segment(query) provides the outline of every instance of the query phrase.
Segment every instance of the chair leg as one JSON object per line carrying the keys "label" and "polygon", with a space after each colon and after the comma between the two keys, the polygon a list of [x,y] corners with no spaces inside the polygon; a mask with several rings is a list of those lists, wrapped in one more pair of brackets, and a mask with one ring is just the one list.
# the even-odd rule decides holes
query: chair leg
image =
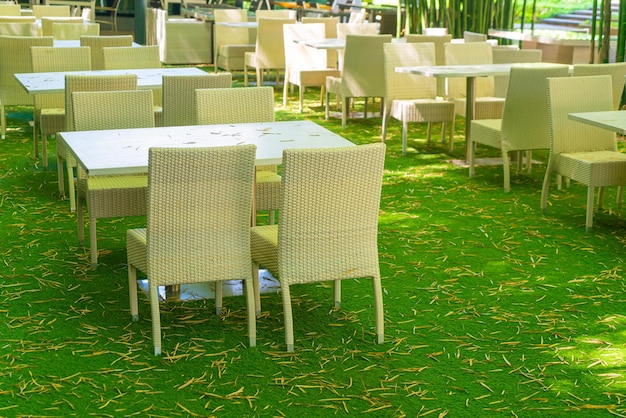
{"label": "chair leg", "polygon": [[454,119],[453,119],[450,124],[449,143],[449,152],[452,153],[454,148],[454,128],[455,126]]}
{"label": "chair leg", "polygon": [[548,162],[542,188],[541,200],[540,207],[543,214],[545,214],[546,213],[548,193],[549,193],[550,179],[551,168],[551,164],[552,163]]}
{"label": "chair leg", "polygon": [[285,338],[286,344],[286,348],[288,352],[294,352],[294,346],[293,323],[291,300],[289,285],[281,282],[281,290],[283,303],[284,317]]}
{"label": "chair leg", "polygon": [[469,178],[473,178],[475,174],[475,169],[474,167],[475,163],[476,143],[470,140],[469,153]]}
{"label": "chair leg", "polygon": [[244,64],[244,86],[247,87],[249,86],[248,73],[248,66]]}
{"label": "chair leg", "polygon": [[428,122],[427,125],[427,144],[429,147],[431,143],[432,131],[432,122]]}
{"label": "chair leg", "polygon": [[373,280],[373,289],[375,305],[376,325],[376,329],[378,344],[384,343],[384,315],[383,302],[382,289],[380,277],[374,277]]}
{"label": "chair leg", "polygon": [[408,123],[406,119],[402,119],[402,155],[405,156],[407,152],[408,143],[407,136],[408,127]]}
{"label": "chair leg", "polygon": [[98,254],[97,241],[96,226],[97,222],[95,216],[90,215],[90,226],[89,224],[90,232],[90,246],[91,264],[92,268],[96,268],[98,261]]}
{"label": "chair leg", "polygon": [[42,166],[44,170],[48,170],[48,166],[47,145],[47,135],[41,133],[40,138],[41,136],[42,150]]}
{"label": "chair leg", "polygon": [[74,170],[72,166],[66,162],[66,165],[68,181],[68,191],[70,203],[70,208],[72,212],[77,211],[76,195],[74,179]]}
{"label": "chair leg", "polygon": [[[510,168],[509,161],[510,161],[508,152],[504,149],[502,149],[503,172],[504,182],[504,192],[506,193],[510,192]],[[519,161],[518,163],[518,169],[520,166]],[[517,154],[519,157],[519,152],[518,150]]]}
{"label": "chair leg", "polygon": [[33,152],[34,158],[39,158],[39,137],[38,133],[39,129],[38,116],[37,118],[36,113],[33,118],[33,145],[34,147]]}
{"label": "chair leg", "polygon": [[244,289],[246,294],[246,298],[248,321],[248,326],[249,346],[252,347],[256,346],[256,323],[255,306],[254,283],[253,285],[254,279],[250,280],[249,279],[244,281]]}
{"label": "chair leg", "polygon": [[216,281],[215,284],[215,311],[217,316],[221,315],[223,306],[223,282],[221,281]]}
{"label": "chair leg", "polygon": [[330,98],[330,94],[328,90],[326,90],[325,97],[326,95],[325,106],[325,120],[328,120],[329,118],[329,108]]}
{"label": "chair leg", "polygon": [[586,230],[589,231],[592,229],[593,221],[594,199],[594,187],[589,185],[588,189],[587,198],[586,221]]}
{"label": "chair leg", "polygon": [[604,187],[600,187],[598,193],[598,200],[597,198],[598,205],[598,209],[602,209],[603,207],[604,189],[605,191]]}
{"label": "chair leg", "polygon": [[367,119],[368,117],[368,99],[366,96],[364,99],[364,119]]}
{"label": "chair leg", "polygon": [[162,346],[161,339],[161,333],[160,316],[159,305],[158,286],[154,286],[150,285],[150,299],[151,309],[152,327],[153,337],[154,355],[160,355]]}
{"label": "chair leg", "polygon": [[623,186],[619,186],[618,188],[617,195],[617,208],[621,210],[623,197]]}
{"label": "chair leg", "polygon": [[303,111],[304,90],[305,89],[304,86],[300,86],[299,89],[299,112],[302,113]]}
{"label": "chair leg", "polygon": [[346,97],[344,97],[342,101],[342,129],[345,129],[346,125],[347,118],[347,114],[349,107],[349,99]]}
{"label": "chair leg", "polygon": [[64,161],[62,157],[58,155],[57,156],[57,174],[58,188],[60,197],[65,198],[66,196],[65,190],[64,169]]}
{"label": "chair leg", "polygon": [[132,265],[128,263],[128,271],[129,293],[129,297],[130,309],[131,317],[133,321],[138,321],[138,308],[137,285],[136,268]]}
{"label": "chair leg", "polygon": [[260,287],[259,278],[259,267],[257,263],[253,263],[253,270],[252,270],[254,301],[255,309],[255,313],[258,317],[261,313]]}
{"label": "chair leg", "polygon": [[334,306],[336,309],[340,309],[341,305],[341,280],[335,280],[334,283],[334,287],[333,291],[334,295]]}
{"label": "chair leg", "polygon": [[6,137],[6,128],[7,130],[6,121],[6,110],[4,105],[0,104],[0,139],[4,140]]}

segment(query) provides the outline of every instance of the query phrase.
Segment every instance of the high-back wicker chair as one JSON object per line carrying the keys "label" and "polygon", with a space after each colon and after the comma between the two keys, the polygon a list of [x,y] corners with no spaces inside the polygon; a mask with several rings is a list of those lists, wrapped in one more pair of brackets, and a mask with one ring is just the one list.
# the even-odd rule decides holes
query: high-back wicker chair
{"label": "high-back wicker chair", "polygon": [[244,56],[244,85],[248,87],[248,73],[249,69],[255,69],[257,86],[263,85],[263,72],[267,70],[276,70],[276,80],[278,81],[280,71],[285,69],[285,54],[283,36],[283,25],[296,23],[295,19],[258,18],[258,23],[256,44],[254,52],[246,52]]}
{"label": "high-back wicker chair", "polygon": [[[340,22],[339,17],[311,17],[303,16],[301,19],[301,23],[309,24],[310,23],[323,23],[325,28],[325,38],[337,38],[337,24]],[[326,52],[327,57],[326,59],[327,67],[332,68],[338,68],[338,51],[334,49],[327,49]]]}
{"label": "high-back wicker chair", "polygon": [[[33,131],[34,153],[35,157],[39,158],[39,135],[41,135],[42,149],[42,164],[43,168],[48,168],[47,149],[47,136],[65,131],[65,93],[56,94],[40,94],[34,95],[34,118]],[[91,70],[90,48],[86,47],[70,47],[66,48],[52,47],[32,47],[30,51],[33,72],[51,72]]]}
{"label": "high-back wicker chair", "polygon": [[[492,46],[485,42],[471,42],[469,43],[449,43],[444,45],[446,65],[458,65],[493,64]],[[475,102],[475,108],[474,119],[498,119],[502,117],[502,112],[504,104],[504,98],[494,96],[494,77],[476,77]],[[463,77],[453,77],[448,80],[448,98],[455,101],[455,112],[460,116],[465,117],[466,107],[466,79]]]}
{"label": "high-back wicker chair", "polygon": [[[379,32],[379,24],[372,22],[346,22],[342,23],[338,23],[336,27],[336,33],[338,38],[342,39],[346,39],[347,35],[377,35]],[[337,50],[338,58],[338,68],[343,71],[345,50]]]}
{"label": "high-back wicker chair", "polygon": [[[268,122],[274,121],[274,111],[273,88],[269,86],[256,87],[221,89],[202,89],[196,90],[196,124],[214,124]],[[280,198],[280,187],[281,177],[277,173],[277,166],[257,166],[256,171],[256,198],[255,205],[257,211],[269,211],[269,224],[274,223],[275,213],[279,206]]]}
{"label": "high-back wicker chair", "polygon": [[[503,163],[504,185],[504,192],[510,192],[510,182],[509,153],[549,148],[549,126],[546,78],[551,77],[567,77],[569,69],[567,65],[554,64],[554,66],[546,68],[518,67],[513,67],[510,72],[510,77],[502,119],[494,119],[472,120],[471,125],[469,171],[470,178],[474,176],[475,157],[477,144],[500,149]],[[522,158],[517,158],[517,173],[521,172]],[[529,154],[527,161],[527,170],[530,171],[532,162]]]}
{"label": "high-back wicker chair", "polygon": [[0,36],[40,36],[40,30],[36,22],[0,22]]}
{"label": "high-back wicker chair", "polygon": [[548,106],[550,122],[550,152],[542,190],[541,209],[546,212],[550,182],[553,174],[557,174],[581,183],[588,187],[586,217],[586,228],[589,232],[593,225],[594,195],[596,187],[600,187],[598,206],[602,207],[602,187],[626,185],[626,154],[618,152],[615,134],[607,130],[568,119],[568,114],[578,112],[613,111],[612,86],[611,75],[565,77],[548,79]]}
{"label": "high-back wicker chair", "polygon": [[262,18],[279,19],[296,19],[298,13],[294,10],[288,9],[258,9],[255,13],[256,19],[258,20]]}
{"label": "high-back wicker chair", "polygon": [[3,16],[21,16],[21,6],[18,4],[0,4],[0,15]]}
{"label": "high-back wicker chair", "polygon": [[36,20],[35,16],[23,16],[19,15],[15,16],[10,15],[8,16],[0,16],[0,22],[9,23],[34,23],[37,21]]}
{"label": "high-back wicker chair", "polygon": [[[106,47],[102,48],[103,66],[105,70],[134,69],[140,69],[161,68],[159,45],[149,45],[151,46],[135,47],[128,46],[124,47]],[[162,88],[156,88],[152,90],[154,100],[153,109],[155,113],[155,122],[156,126],[163,126],[162,111]]]}
{"label": "high-back wicker chair", "polygon": [[33,46],[53,46],[53,37],[4,36],[0,36],[0,127],[1,125],[0,136],[3,140],[6,136],[6,106],[20,105],[33,106],[33,99],[23,88],[14,76],[14,74],[32,72],[32,63],[30,57],[30,48]]}
{"label": "high-back wicker chair", "polygon": [[227,72],[222,73],[201,75],[185,76],[163,76],[162,88],[163,90],[163,126],[183,126],[195,124],[195,89],[222,88],[228,88],[232,87],[232,74]]}
{"label": "high-back wicker chair", "polygon": [[52,27],[52,35],[55,40],[80,40],[81,36],[100,36],[100,24],[88,22],[89,23],[78,24],[59,22],[53,22]]}
{"label": "high-back wicker chair", "polygon": [[383,44],[391,42],[391,35],[346,35],[345,60],[341,77],[326,77],[326,91],[325,114],[327,120],[329,116],[330,94],[334,94],[341,98],[342,106],[342,128],[345,128],[351,99],[359,97],[365,98],[364,107],[364,117],[367,118],[367,97],[384,97],[385,93],[383,48]]}
{"label": "high-back wicker chair", "polygon": [[[97,266],[98,256],[96,219],[103,218],[144,215],[146,211],[146,199],[147,175],[89,176],[78,167],[77,210],[78,238],[80,243],[84,243],[84,211],[83,204],[87,204],[89,215],[91,266]],[[152,90],[131,90],[129,91],[107,91],[73,92],[71,99],[74,111],[74,127],[76,131],[91,130],[141,128],[154,127],[154,116],[152,110]]]}
{"label": "high-back wicker chair", "polygon": [[[334,297],[335,307],[339,307],[341,299],[341,280],[370,277],[373,281],[377,341],[381,344],[384,340],[383,305],[379,267],[377,237],[378,216],[386,145],[379,143],[354,147],[327,149],[286,149],[283,155],[283,176],[281,218],[279,224],[253,227],[251,231],[252,260],[256,271],[259,266],[265,267],[280,281],[283,305],[286,347],[289,352],[294,350],[294,337],[290,285],[334,280]],[[256,310],[260,312],[258,281],[255,277]]]}
{"label": "high-back wicker chair", "polygon": [[[147,275],[149,287],[154,353],[160,355],[162,348],[159,306],[159,286],[215,282],[215,301],[217,314],[221,314],[222,302],[222,282],[228,280],[244,280],[247,305],[248,337],[250,347],[256,346],[256,325],[250,245],[250,219],[256,147],[252,144],[239,146],[199,148],[151,148],[149,152],[149,188],[147,210],[147,228],[127,230],[127,255],[131,315],[134,321],[138,319],[137,280],[137,269]],[[184,195],[184,199],[174,198]]]}
{"label": "high-back wicker chair", "polygon": [[220,69],[230,72],[235,71],[242,71],[244,68],[244,56],[246,52],[254,53],[257,30],[256,28],[246,27],[233,27],[220,24],[227,22],[248,22],[248,14],[247,10],[241,9],[214,9],[214,61],[214,69],[216,72]]}
{"label": "high-back wicker chair", "polygon": [[298,86],[299,90],[299,112],[303,111],[304,93],[305,87],[317,86],[321,87],[321,100],[323,104],[326,76],[340,77],[340,72],[335,68],[330,68],[327,62],[327,55],[325,50],[308,47],[294,42],[299,39],[325,39],[326,35],[325,25],[321,23],[310,23],[308,24],[291,24],[283,25],[285,60],[285,77],[283,87],[283,106],[286,106],[290,84]]}
{"label": "high-back wicker chair", "polygon": [[81,25],[85,22],[82,17],[42,17],[41,20],[42,36],[53,36],[53,25],[55,22],[60,23],[68,23],[77,25]]}
{"label": "high-back wicker chair", "polygon": [[[89,76],[81,75],[68,75],[65,79],[65,131],[74,131],[74,123],[73,106],[71,98],[73,92],[80,91],[104,91],[137,90],[137,75],[122,75],[118,76],[106,75]],[[76,162],[69,151],[58,142],[57,145],[57,166],[59,191],[61,196],[65,196],[65,186],[63,164],[65,161],[68,180],[68,193],[70,201],[70,207],[72,211],[76,211],[76,197],[74,183],[74,169],[76,166]]]}
{"label": "high-back wicker chair", "polygon": [[402,153],[406,155],[408,122],[428,122],[427,140],[430,145],[431,137],[431,126],[433,122],[442,122],[442,140],[445,138],[446,124],[450,126],[449,142],[453,142],[454,126],[454,103],[437,99],[436,95],[437,86],[434,78],[404,73],[395,72],[395,67],[412,66],[428,66],[435,65],[435,47],[433,43],[387,43],[383,45],[385,71],[385,84],[384,111],[382,121],[382,141],[386,141],[386,129],[389,115],[402,122]]}
{"label": "high-back wicker chair", "polygon": [[45,17],[71,17],[71,11],[69,5],[43,5],[36,4],[32,5],[33,15],[38,19]]}
{"label": "high-back wicker chair", "polygon": [[[419,34],[407,34],[405,37],[407,43],[414,43],[429,42],[434,44],[435,48],[435,65],[445,65],[445,54],[444,45],[452,41],[452,35],[446,34],[441,35]],[[445,78],[437,78],[436,82],[437,84],[437,95],[441,97],[445,96]],[[429,28],[424,28],[425,30]]]}
{"label": "high-back wicker chair", "polygon": [[92,62],[92,70],[100,70],[104,69],[104,63],[102,49],[105,47],[128,47],[132,46],[133,39],[132,35],[121,35],[117,36],[81,36],[80,41],[80,46],[88,46],[91,48]]}
{"label": "high-back wicker chair", "polygon": [[574,77],[579,76],[610,75],[612,79],[612,87],[613,109],[618,111],[624,91],[624,82],[626,75],[626,62],[620,62],[618,63],[586,64],[574,64],[572,74]]}
{"label": "high-back wicker chair", "polygon": [[[492,50],[493,64],[508,63],[524,63],[541,62],[542,58],[542,50],[538,49],[522,49],[500,48],[493,48]],[[502,76],[494,76],[494,96],[506,98],[507,89],[508,87],[509,75]]]}

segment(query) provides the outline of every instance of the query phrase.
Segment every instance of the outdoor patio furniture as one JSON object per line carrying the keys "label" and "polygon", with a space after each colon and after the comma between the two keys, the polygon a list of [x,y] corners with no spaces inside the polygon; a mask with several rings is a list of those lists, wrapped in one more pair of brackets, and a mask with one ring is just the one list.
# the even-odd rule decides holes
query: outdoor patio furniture
{"label": "outdoor patio furniture", "polygon": [[248,22],[248,14],[247,10],[241,9],[214,9],[214,65],[214,69],[216,72],[220,69],[231,72],[244,70],[244,56],[246,52],[255,52],[255,46],[257,29],[246,25],[240,26],[227,25],[223,23],[229,23]]}
{"label": "outdoor patio furniture", "polygon": [[102,48],[107,47],[132,47],[133,38],[132,35],[119,35],[117,36],[80,36],[80,46],[88,46],[91,48],[92,66],[92,70],[100,70],[104,69],[104,62]]}
{"label": "outdoor patio furniture", "polygon": [[[42,149],[42,164],[43,168],[48,168],[47,143],[47,137],[65,130],[65,94],[60,92],[52,94],[37,94],[33,96],[34,109],[33,130],[34,156],[39,158],[39,138],[41,135]],[[33,72],[81,71],[91,69],[90,49],[86,47],[72,47],[68,48],[48,47],[31,47],[30,52]],[[57,168],[62,170],[62,166]]]}
{"label": "outdoor patio furniture", "polygon": [[82,24],[78,24],[58,22],[53,22],[52,27],[52,35],[55,40],[80,40],[80,36],[100,36],[100,24],[96,23],[86,22]]}
{"label": "outdoor patio furniture", "polygon": [[[294,334],[291,298],[291,285],[334,280],[334,307],[339,308],[341,300],[341,279],[372,278],[373,283],[377,341],[382,344],[384,337],[383,304],[380,278],[377,241],[379,208],[385,152],[385,144],[378,143],[349,148],[308,150],[302,149],[288,149],[284,151],[282,194],[280,210],[281,218],[279,224],[253,227],[251,231],[252,260],[256,272],[259,266],[266,268],[280,281],[284,316],[286,351],[294,351]],[[260,303],[258,275],[253,274],[255,281],[256,310],[260,313]]]}
{"label": "outdoor patio furniture", "polygon": [[[522,66],[511,68],[503,115],[501,119],[492,119],[472,120],[471,124],[469,176],[474,178],[474,168],[476,161],[476,149],[478,144],[501,149],[504,180],[504,192],[510,192],[510,152],[543,149],[549,149],[550,138],[547,93],[547,85],[546,78],[551,77],[567,77],[569,69],[566,65],[554,64],[552,68],[526,68]],[[521,173],[522,159],[517,157],[517,172]],[[528,173],[531,169],[532,162],[530,155],[526,162]]]}
{"label": "outdoor patio furniture", "polygon": [[588,232],[593,227],[594,196],[595,188],[600,187],[598,207],[602,207],[602,187],[626,185],[626,154],[618,152],[615,133],[593,126],[579,123],[568,118],[569,113],[601,111],[609,111],[613,109],[612,90],[612,78],[606,74],[599,76],[589,76],[554,78],[548,79],[550,130],[550,153],[542,189],[541,202],[542,213],[546,213],[550,183],[553,174],[564,176],[587,186],[586,228]]}
{"label": "outdoor patio furniture", "polygon": [[455,115],[453,102],[437,99],[436,94],[437,82],[435,78],[406,73],[399,73],[395,71],[396,67],[415,65],[435,65],[435,45],[431,43],[387,43],[383,45],[385,69],[385,82],[384,111],[382,121],[382,141],[386,141],[387,124],[389,115],[402,122],[402,154],[406,155],[408,127],[408,122],[428,122],[427,140],[430,145],[432,125],[433,122],[442,122],[442,141],[445,137],[446,125],[449,124],[449,141],[453,143],[454,133],[454,123]]}
{"label": "outdoor patio furniture", "polygon": [[263,85],[264,81],[263,73],[268,70],[275,70],[277,83],[279,78],[279,71],[284,71],[285,67],[285,54],[283,36],[283,25],[295,23],[295,19],[259,18],[258,21],[257,38],[254,52],[246,52],[244,56],[244,85],[248,87],[248,72],[251,68],[256,70],[256,80],[257,86]]}
{"label": "outdoor patio furniture", "polygon": [[[148,279],[154,352],[157,356],[162,353],[159,286],[188,284],[204,282],[215,282],[215,294],[216,314],[220,315],[222,307],[222,282],[228,280],[243,280],[247,303],[248,338],[250,347],[256,346],[256,320],[255,316],[249,229],[256,147],[251,144],[238,146],[193,148],[151,148],[149,152],[148,174],[149,186],[147,209],[147,224],[145,229],[132,229],[127,231],[127,251],[130,309],[133,320],[138,320],[137,269],[146,274]],[[174,198],[184,195],[184,199]]]}
{"label": "outdoor patio furniture", "polygon": [[[202,89],[196,90],[195,102],[196,108],[196,124],[203,125],[209,125],[231,123],[271,122],[275,120],[273,88],[268,86],[257,87],[218,89]],[[256,211],[269,211],[269,223],[274,223],[275,211],[279,209],[280,197],[280,188],[281,178],[275,165],[269,166],[256,166],[256,194],[255,207]]]}
{"label": "outdoor patio furniture", "polygon": [[[78,238],[80,243],[84,243],[84,205],[87,205],[89,216],[90,250],[91,266],[96,268],[98,260],[97,233],[97,219],[102,218],[144,215],[146,211],[146,197],[147,177],[143,174],[111,176],[99,176],[84,172],[79,165],[77,171],[77,214]],[[74,119],[74,127],[76,131],[154,127],[154,116],[152,110],[152,90],[128,90],[126,91],[86,91],[73,92],[71,97]]]}
{"label": "outdoor patio furniture", "polygon": [[182,126],[195,124],[196,117],[195,92],[196,89],[218,88],[228,88],[232,87],[232,74],[227,72],[222,73],[201,75],[185,76],[163,76],[163,126]]}

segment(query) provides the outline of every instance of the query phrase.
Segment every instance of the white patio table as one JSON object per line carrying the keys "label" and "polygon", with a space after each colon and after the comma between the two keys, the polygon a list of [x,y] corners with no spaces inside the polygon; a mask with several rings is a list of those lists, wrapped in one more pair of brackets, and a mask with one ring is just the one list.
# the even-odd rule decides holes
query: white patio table
{"label": "white patio table", "polygon": [[626,135],[626,111],[619,111],[580,112],[582,113],[569,113],[567,118],[580,122],[605,129],[616,133],[620,135]]}
{"label": "white patio table", "polygon": [[425,66],[403,67],[396,67],[396,72],[400,72],[416,74],[438,78],[466,77],[466,125],[465,129],[466,155],[465,160],[469,162],[470,130],[471,121],[473,120],[475,111],[475,81],[477,77],[508,75],[512,66],[538,67],[555,65],[551,63],[538,62],[540,63],[521,63],[461,65]]}
{"label": "white patio table", "polygon": [[37,94],[60,93],[64,92],[65,88],[65,75],[122,75],[133,74],[137,75],[138,88],[142,89],[146,89],[150,88],[154,89],[162,87],[162,75],[202,75],[207,73],[197,67],[171,67],[169,68],[139,69],[109,70],[74,71],[68,72],[51,72],[25,73],[15,74],[16,79],[29,94]]}

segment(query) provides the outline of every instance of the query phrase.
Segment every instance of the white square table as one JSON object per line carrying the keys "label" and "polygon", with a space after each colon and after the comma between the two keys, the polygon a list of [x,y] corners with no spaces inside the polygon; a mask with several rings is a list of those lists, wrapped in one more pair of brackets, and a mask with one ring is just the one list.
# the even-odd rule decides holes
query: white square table
{"label": "white square table", "polygon": [[272,165],[281,164],[283,150],[293,148],[331,148],[355,146],[352,142],[311,121],[281,121],[277,122],[186,126],[65,132],[59,133],[57,137],[70,151],[77,161],[89,176],[148,173],[148,150],[152,147],[202,147],[253,144],[257,146],[256,165]]}
{"label": "white square table", "polygon": [[65,75],[122,75],[133,74],[137,75],[138,88],[143,89],[156,89],[162,87],[162,75],[203,75],[208,73],[196,67],[173,67],[171,68],[137,69],[111,70],[101,70],[57,72],[22,73],[14,75],[23,88],[31,95],[36,94],[63,93],[65,90]]}
{"label": "white square table", "polygon": [[466,77],[466,125],[465,129],[466,157],[466,161],[469,161],[470,131],[471,122],[474,118],[475,110],[475,86],[477,77],[508,75],[512,66],[540,67],[547,66],[553,66],[553,63],[548,63],[540,62],[538,63],[514,63],[492,64],[460,65],[426,66],[402,67],[396,67],[396,72],[416,74],[437,78]]}
{"label": "white square table", "polygon": [[[284,121],[280,122],[185,126],[89,131],[60,132],[56,140],[62,142],[89,176],[101,176],[148,173],[148,153],[151,147],[209,147],[248,144],[256,145],[256,165],[273,165],[281,163],[283,150],[293,148],[328,148],[351,147],[353,143],[311,121]],[[97,264],[97,245],[94,222],[90,226],[90,248],[92,266]],[[256,211],[253,206],[250,222],[254,225]]]}
{"label": "white square table", "polygon": [[569,113],[568,116],[569,119],[584,123],[611,131],[621,135],[626,135],[626,111],[616,110],[618,111],[580,112],[582,113]]}

